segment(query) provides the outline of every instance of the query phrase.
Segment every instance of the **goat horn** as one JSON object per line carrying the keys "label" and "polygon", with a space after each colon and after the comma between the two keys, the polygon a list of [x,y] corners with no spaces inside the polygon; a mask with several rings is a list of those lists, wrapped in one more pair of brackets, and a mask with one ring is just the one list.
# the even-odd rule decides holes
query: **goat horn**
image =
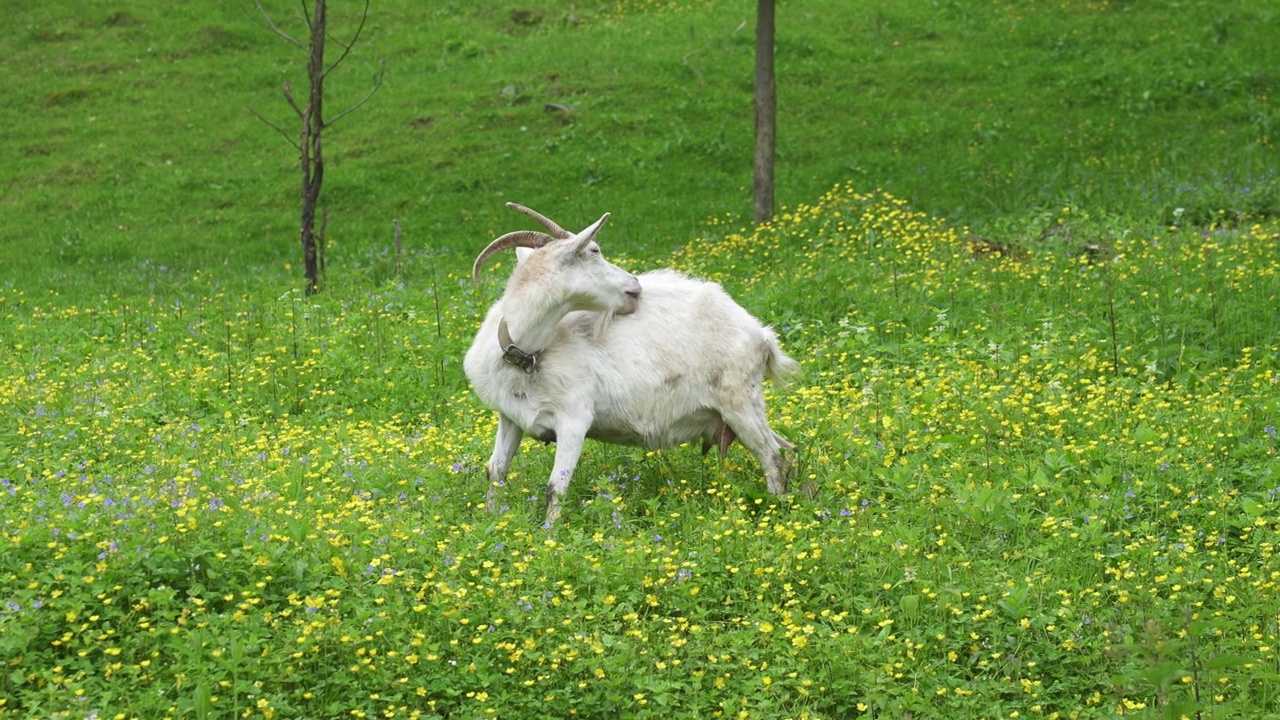
{"label": "goat horn", "polygon": [[479,271],[488,259],[495,254],[502,251],[518,247],[537,249],[556,239],[544,233],[533,231],[515,231],[502,236],[492,242],[482,251],[473,264],[472,276],[473,282],[478,280]]}
{"label": "goat horn", "polygon": [[517,203],[507,202],[508,206],[532,218],[547,228],[556,239],[565,239],[573,236],[557,224],[539,213],[527,207]]}

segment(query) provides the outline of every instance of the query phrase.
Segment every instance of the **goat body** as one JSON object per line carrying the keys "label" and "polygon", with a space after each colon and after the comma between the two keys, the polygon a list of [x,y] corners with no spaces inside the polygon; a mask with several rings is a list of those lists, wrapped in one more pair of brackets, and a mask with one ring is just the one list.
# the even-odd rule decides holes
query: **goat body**
{"label": "goat body", "polygon": [[[789,467],[780,450],[795,447],[768,427],[761,380],[767,375],[778,383],[798,366],[780,350],[775,334],[733,301],[719,285],[663,269],[633,277],[604,260],[592,238],[607,217],[574,236],[534,212],[516,206],[557,232],[558,237],[532,240],[541,246],[524,252],[503,296],[490,310],[465,358],[464,368],[479,399],[498,412],[499,420],[493,452],[487,466],[489,507],[493,508],[523,434],[558,444],[547,494],[547,523],[554,523],[560,511],[560,502],[580,456],[584,439],[658,449],[701,438],[704,450],[717,445],[723,454],[735,438],[753,452],[761,463],[771,493],[785,493]],[[532,358],[528,365],[512,360],[512,345],[520,356]]]}

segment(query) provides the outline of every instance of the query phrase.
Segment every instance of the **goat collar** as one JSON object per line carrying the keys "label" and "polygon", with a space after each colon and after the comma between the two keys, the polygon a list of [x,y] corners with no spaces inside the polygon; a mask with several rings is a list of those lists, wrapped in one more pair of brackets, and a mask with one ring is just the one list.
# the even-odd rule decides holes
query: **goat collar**
{"label": "goat collar", "polygon": [[541,351],[529,353],[516,346],[509,332],[507,323],[504,318],[499,324],[498,335],[499,342],[503,352],[502,357],[504,361],[521,369],[527,374],[532,374],[536,369],[540,359]]}

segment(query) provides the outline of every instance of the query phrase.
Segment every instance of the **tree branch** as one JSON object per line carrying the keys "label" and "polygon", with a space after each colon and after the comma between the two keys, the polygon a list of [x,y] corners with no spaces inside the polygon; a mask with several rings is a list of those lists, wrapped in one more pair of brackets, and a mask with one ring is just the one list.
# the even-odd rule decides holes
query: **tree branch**
{"label": "tree branch", "polygon": [[385,59],[380,61],[380,68],[379,73],[376,77],[374,87],[366,96],[353,106],[341,112],[333,118],[325,123],[326,127],[333,125],[346,116],[357,110],[373,97],[378,91],[382,85],[385,73]]}
{"label": "tree branch", "polygon": [[300,118],[305,116],[304,112],[296,102],[292,94],[292,89],[288,82],[284,82],[282,85],[282,93],[289,104]]}
{"label": "tree branch", "polygon": [[301,147],[295,139],[287,132],[269,120],[252,108],[248,108],[249,112],[259,119],[265,124],[278,132],[288,140],[297,150],[301,151]]}
{"label": "tree branch", "polygon": [[361,18],[360,23],[350,42],[345,44],[340,41],[336,41],[344,48],[342,53],[329,67],[324,73],[326,77],[344,61],[357,42],[364,29],[367,20],[370,0],[365,0],[365,6]]}
{"label": "tree branch", "polygon": [[266,22],[269,29],[277,35],[306,53],[307,49],[303,44],[280,29],[271,18],[259,0],[254,0],[255,5]]}

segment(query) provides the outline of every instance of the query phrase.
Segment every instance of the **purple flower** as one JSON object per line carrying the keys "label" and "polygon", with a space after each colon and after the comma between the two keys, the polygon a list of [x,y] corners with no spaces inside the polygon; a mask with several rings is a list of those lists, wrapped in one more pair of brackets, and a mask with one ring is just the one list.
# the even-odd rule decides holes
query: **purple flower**
{"label": "purple flower", "polygon": [[1276,428],[1272,425],[1268,425],[1264,427],[1263,431],[1272,438],[1276,438],[1277,434]]}

